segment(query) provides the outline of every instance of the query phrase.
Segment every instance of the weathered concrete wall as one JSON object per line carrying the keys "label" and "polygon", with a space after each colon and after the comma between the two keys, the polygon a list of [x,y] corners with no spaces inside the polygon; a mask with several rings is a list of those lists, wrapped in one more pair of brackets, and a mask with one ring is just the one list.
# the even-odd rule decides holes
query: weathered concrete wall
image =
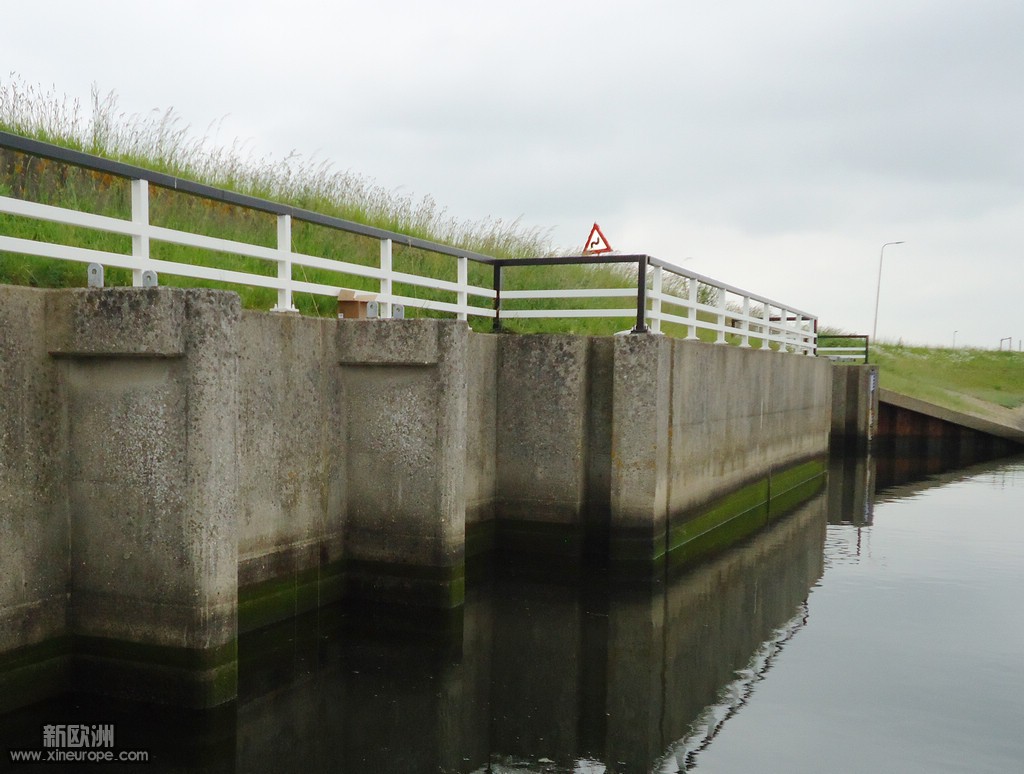
{"label": "weathered concrete wall", "polygon": [[240,622],[245,631],[338,600],[344,592],[345,456],[344,407],[341,403],[335,321],[246,311],[239,326],[238,433],[239,481],[239,555]]}
{"label": "weathered concrete wall", "polygon": [[[670,435],[672,429],[672,340],[661,336],[622,336],[613,340],[612,385],[609,551],[615,561],[650,563],[666,553],[666,523],[669,515]],[[709,443],[703,453],[713,453],[715,446]],[[707,439],[696,439],[698,443],[704,444]]]}
{"label": "weathered concrete wall", "polygon": [[588,376],[590,345],[586,337],[562,335],[508,336],[499,339],[497,394],[497,511],[499,540],[513,545],[528,545],[535,550],[580,553],[582,545],[582,516],[585,502],[587,433],[589,416]]}
{"label": "weathered concrete wall", "polygon": [[[194,659],[202,667],[188,671],[188,684],[174,700],[190,704],[218,704],[234,695],[237,585],[237,518],[238,500],[236,444],[237,326],[240,310],[237,296],[211,291],[117,289],[102,292],[72,291],[48,295],[46,328],[49,353],[57,359],[66,434],[64,442],[70,528],[70,631],[74,637],[76,659],[89,661],[97,680],[121,692],[146,694],[153,683],[176,678],[175,660]],[[120,661],[130,654],[135,661],[156,663],[159,675],[122,669]]]}
{"label": "weathered concrete wall", "polygon": [[769,472],[824,453],[827,447],[831,368],[829,362],[800,356],[783,356],[761,350],[706,345],[676,340],[673,344],[672,419],[670,511],[681,514]]}
{"label": "weathered concrete wall", "polygon": [[[795,489],[819,471],[792,467],[826,451],[831,396],[827,361],[647,336],[605,337],[472,335],[465,323],[447,320],[324,320],[241,312],[235,295],[206,290],[136,289],[53,291],[1,288],[0,545],[0,652],[8,665],[74,658],[95,668],[84,688],[143,694],[158,683],[173,687],[167,701],[209,705],[233,694],[237,630],[255,628],[349,596],[449,609],[462,605],[466,554],[489,548],[583,561],[622,560],[656,568],[681,535],[721,544],[768,520],[774,489]],[[757,516],[708,541],[709,529],[758,508]],[[745,493],[726,508],[715,503],[741,486]],[[154,669],[118,668],[119,658]]]}
{"label": "weathered concrete wall", "polygon": [[877,432],[879,410],[878,367],[873,365],[833,365],[833,388],[830,443],[832,449],[862,452],[869,448]]}
{"label": "weathered concrete wall", "polygon": [[621,562],[651,565],[689,537],[687,525],[708,506],[740,488],[758,485],[729,509],[742,509],[720,520],[766,504],[785,490],[824,473],[824,463],[773,479],[774,475],[827,453],[832,380],[829,363],[811,358],[652,336],[627,336],[589,339],[567,336],[502,336],[499,343],[496,513],[500,548],[575,557],[587,553]]}
{"label": "weathered concrete wall", "polygon": [[337,328],[347,446],[345,454],[347,511],[345,536],[349,583],[358,594],[442,607],[460,606],[464,595],[465,481],[467,418],[467,325],[437,320],[340,321]]}
{"label": "weathered concrete wall", "polygon": [[4,661],[4,696],[16,695],[28,677],[45,683],[47,674],[64,673],[69,657],[89,666],[90,681],[77,685],[132,695],[147,695],[160,684],[167,700],[185,704],[216,704],[234,695],[237,585],[236,329],[240,309],[236,296],[209,291],[133,290],[44,292],[4,287],[0,304],[2,375],[0,465],[0,560],[0,652]]}
{"label": "weathered concrete wall", "polygon": [[[830,364],[812,358],[658,337],[627,336],[615,339],[610,548],[612,558],[628,562],[656,560],[694,536],[689,526],[707,506],[742,488],[763,482],[745,495],[749,501],[729,507],[736,509],[760,507],[779,494],[771,488],[772,473],[821,456],[827,451],[830,400]],[[821,471],[815,467],[802,476],[818,475]]]}
{"label": "weathered concrete wall", "polygon": [[4,288],[0,302],[0,672],[0,710],[21,703],[21,696],[47,695],[47,681],[59,683],[64,649],[46,646],[65,634],[69,575],[67,547],[70,539],[63,465],[62,421],[56,363],[47,354],[45,338],[46,291],[25,288]]}
{"label": "weathered concrete wall", "polygon": [[495,503],[497,488],[497,465],[498,345],[500,336],[470,333],[468,341],[466,451],[465,476],[466,506],[466,555],[475,555],[493,548],[495,535]]}

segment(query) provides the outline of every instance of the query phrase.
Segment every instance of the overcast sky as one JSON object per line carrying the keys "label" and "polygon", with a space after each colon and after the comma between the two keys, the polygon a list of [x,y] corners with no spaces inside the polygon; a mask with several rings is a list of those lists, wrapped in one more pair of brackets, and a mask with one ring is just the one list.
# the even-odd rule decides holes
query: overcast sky
{"label": "overcast sky", "polygon": [[0,71],[88,102],[91,84],[117,93],[121,110],[135,112],[172,108],[201,135],[219,118],[223,143],[244,139],[257,155],[311,154],[403,193],[432,196],[458,219],[501,218],[551,230],[555,243],[577,253],[596,220],[616,251],[649,253],[730,283],[818,315],[824,325],[871,333],[881,244],[904,239],[884,252],[878,338],[948,345],[998,347],[1002,337],[1024,337],[1021,291],[1024,221],[1024,7],[1022,0],[782,0],[576,1],[364,0],[360,2],[36,0],[4,8]]}

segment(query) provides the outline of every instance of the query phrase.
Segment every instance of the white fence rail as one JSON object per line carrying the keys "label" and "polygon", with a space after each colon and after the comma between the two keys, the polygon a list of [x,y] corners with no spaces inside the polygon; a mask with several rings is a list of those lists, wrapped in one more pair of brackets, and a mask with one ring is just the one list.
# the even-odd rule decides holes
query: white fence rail
{"label": "white fence rail", "polygon": [[[297,278],[308,268],[372,281],[382,317],[391,317],[396,304],[451,314],[463,320],[473,317],[490,318],[499,330],[504,320],[532,318],[620,318],[631,321],[633,332],[660,332],[676,324],[687,338],[698,339],[698,331],[711,331],[716,342],[815,354],[817,321],[815,316],[645,255],[576,256],[514,260],[496,258],[202,185],[0,132],[0,148],[129,179],[132,194],[129,220],[0,195],[0,213],[131,238],[131,252],[114,252],[9,235],[0,221],[0,252],[131,270],[133,285],[142,285],[144,272],[276,290],[275,311],[293,311],[296,292],[336,298],[340,290],[366,290]],[[150,195],[153,186],[176,190],[198,197],[276,216],[276,243],[273,247],[152,225]],[[620,264],[624,287],[502,290],[503,272],[529,271],[531,266],[585,264]],[[380,240],[379,260],[376,267],[295,251],[292,228],[298,221]],[[263,274],[154,258],[152,246],[161,243],[254,259],[270,263],[270,273]],[[397,243],[455,260],[455,281],[397,271],[393,267],[393,246]],[[489,287],[470,283],[470,262],[490,266],[493,280]],[[420,298],[396,291],[396,285],[444,292],[450,300]],[[579,300],[573,308],[560,308],[554,301]]]}
{"label": "white fence rail", "polygon": [[869,336],[861,334],[851,334],[849,335],[837,335],[819,336],[817,355],[821,357],[826,357],[837,362],[853,364],[869,363]]}

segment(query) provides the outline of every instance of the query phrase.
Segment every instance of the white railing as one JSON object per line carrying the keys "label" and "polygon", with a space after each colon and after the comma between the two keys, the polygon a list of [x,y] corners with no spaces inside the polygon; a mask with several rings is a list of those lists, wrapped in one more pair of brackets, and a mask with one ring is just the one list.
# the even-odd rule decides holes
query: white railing
{"label": "white railing", "polygon": [[[393,317],[395,305],[451,314],[464,321],[470,317],[490,318],[496,330],[508,319],[613,317],[632,320],[634,332],[661,332],[675,323],[686,338],[698,339],[698,331],[712,331],[715,342],[751,346],[754,338],[764,348],[815,354],[817,318],[793,308],[645,255],[568,256],[560,258],[500,259],[207,186],[0,132],[0,147],[131,180],[131,218],[122,219],[0,195],[0,213],[129,237],[132,251],[123,253],[11,236],[0,227],[0,251],[131,270],[133,286],[143,285],[146,272],[276,290],[275,311],[295,311],[294,294],[305,293],[336,298],[340,290],[366,290],[297,278],[305,269],[326,270],[343,277],[361,278],[375,285],[380,317]],[[154,186],[277,216],[276,245],[268,246],[157,226],[151,222],[150,191]],[[531,266],[583,264],[620,264],[623,287],[597,288],[503,290],[503,271],[529,271]],[[379,262],[374,266],[296,252],[291,229],[298,221],[379,240]],[[269,262],[271,273],[263,274],[155,258],[151,250],[157,242]],[[393,267],[393,245],[400,244],[455,260],[455,281],[397,271]],[[490,267],[494,277],[490,287],[470,283],[470,261]],[[444,292],[449,300],[420,298],[396,292],[396,284]],[[552,300],[580,300],[573,308],[556,308]]]}
{"label": "white railing", "polygon": [[742,347],[750,347],[752,338],[759,340],[761,349],[769,349],[773,343],[781,348],[807,354],[815,354],[817,317],[797,309],[656,259],[650,259],[653,274],[651,292],[652,308],[649,314],[652,331],[660,332],[662,323],[674,323],[684,326],[687,339],[696,339],[698,330],[714,331],[716,343],[727,343],[730,336]]}
{"label": "white railing", "polygon": [[[820,335],[817,353],[819,357],[825,357],[834,361],[855,364],[869,362],[869,336],[861,334],[851,334],[847,335]],[[854,345],[854,341],[861,342]]]}

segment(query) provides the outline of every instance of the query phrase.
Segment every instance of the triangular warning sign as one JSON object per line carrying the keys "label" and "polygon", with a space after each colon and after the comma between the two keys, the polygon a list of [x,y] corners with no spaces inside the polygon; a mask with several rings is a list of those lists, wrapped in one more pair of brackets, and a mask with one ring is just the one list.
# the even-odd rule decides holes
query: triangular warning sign
{"label": "triangular warning sign", "polygon": [[585,244],[582,253],[584,255],[594,255],[612,252],[612,248],[603,234],[597,223],[595,222]]}

